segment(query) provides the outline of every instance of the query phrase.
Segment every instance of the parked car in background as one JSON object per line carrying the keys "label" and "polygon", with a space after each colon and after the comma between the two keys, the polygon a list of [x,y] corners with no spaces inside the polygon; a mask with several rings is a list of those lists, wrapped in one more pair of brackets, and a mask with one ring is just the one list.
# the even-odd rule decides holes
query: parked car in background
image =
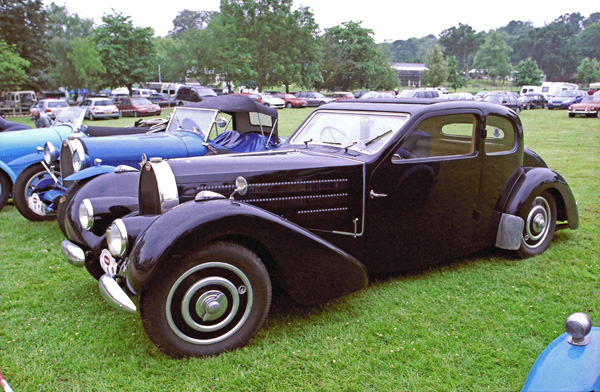
{"label": "parked car in background", "polygon": [[466,92],[453,92],[455,93],[450,93],[445,96],[446,99],[451,100],[462,100],[471,101],[475,100],[475,98],[473,94]]}
{"label": "parked car in background", "polygon": [[548,99],[557,95],[560,91],[574,90],[578,90],[578,85],[573,83],[557,82],[543,82],[541,88],[541,93]]}
{"label": "parked car in background", "polygon": [[126,94],[111,94],[109,97],[113,102],[116,106],[120,105],[122,101],[130,97]]}
{"label": "parked car in background", "polygon": [[581,102],[570,105],[568,109],[569,113],[569,117],[575,117],[576,115],[587,116],[595,116],[600,118],[600,91],[598,91],[592,95],[587,95],[583,98]]}
{"label": "parked car in background", "polygon": [[[29,187],[29,191],[19,201],[18,211],[28,219],[34,221],[54,218],[60,211],[58,204],[63,197],[67,201],[83,183],[99,175],[120,170],[137,170],[142,156],[168,158],[193,157],[216,154],[229,154],[264,150],[277,148],[281,142],[277,130],[277,110],[257,103],[246,97],[224,95],[182,107],[176,107],[168,120],[160,119],[160,128],[152,127],[147,134],[84,139],[73,135],[61,144],[59,154],[54,155],[45,152],[59,149],[48,144],[44,148],[45,153],[43,159],[47,168],[61,167],[56,177],[57,181],[37,187]],[[16,178],[15,189],[19,188],[18,183],[26,184],[28,180]]]}
{"label": "parked car in background", "polygon": [[84,99],[79,106],[85,110],[85,117],[92,121],[96,119],[105,118],[120,118],[120,112],[116,105],[114,104],[112,100],[107,97],[90,97]]}
{"label": "parked car in background", "polygon": [[157,93],[157,91],[153,89],[141,88],[134,88],[132,92],[132,96],[135,97],[143,97],[148,98],[152,95]]}
{"label": "parked car in background", "polygon": [[256,103],[263,104],[263,100],[260,94],[256,93],[252,93],[245,92],[241,93],[233,93],[228,95],[235,96],[244,96],[249,98],[256,102]]}
{"label": "parked car in background", "polygon": [[179,88],[175,97],[175,101],[177,106],[182,106],[189,105],[193,103],[200,102],[207,98],[216,97],[217,95],[214,90],[208,87],[200,86],[184,86],[179,87]]}
{"label": "parked car in background", "polygon": [[437,99],[442,98],[442,91],[434,89],[407,89],[399,92],[396,96],[398,98],[432,98]]}
{"label": "parked car in background", "polygon": [[324,95],[318,92],[299,92],[294,95],[298,98],[304,99],[308,102],[308,106],[318,106],[337,101],[333,98],[324,96]]}
{"label": "parked car in background", "polygon": [[274,96],[281,99],[285,102],[285,107],[288,108],[302,108],[308,106],[308,102],[304,99],[298,98],[292,94],[286,93],[275,93]]}
{"label": "parked car in background", "polygon": [[586,313],[574,313],[567,318],[564,327],[566,332],[557,338],[547,346],[534,363],[520,392],[561,391],[600,391],[600,327],[592,327],[592,321]]}
{"label": "parked car in background", "polygon": [[122,116],[131,116],[136,117],[140,116],[161,115],[161,107],[158,105],[151,102],[146,98],[140,97],[127,97],[118,105],[118,109]]}
{"label": "parked car in background", "polygon": [[[41,180],[47,179],[52,177],[40,162],[42,156],[40,150],[47,141],[59,147],[72,133],[77,133],[77,137],[83,140],[94,137],[126,133],[148,132],[148,128],[125,128],[87,127],[81,129],[85,111],[79,107],[71,107],[58,114],[51,127],[45,128],[19,130],[0,132],[0,182],[0,211],[11,195],[17,204],[18,202],[13,193],[18,176],[25,172],[30,176],[25,188],[29,189],[29,185],[34,184]],[[55,175],[54,170],[51,175]],[[25,205],[28,200],[24,200]]]}
{"label": "parked car in background", "polygon": [[528,109],[543,108],[547,108],[547,101],[544,95],[540,93],[527,93],[521,96],[517,99],[521,104],[523,109],[530,110]]}
{"label": "parked car in background", "polygon": [[269,311],[274,285],[300,304],[308,305],[329,300],[367,287],[369,276],[419,268],[491,247],[506,249],[523,258],[541,254],[550,246],[556,229],[578,228],[576,200],[565,180],[556,171],[549,169],[538,155],[524,146],[522,124],[515,112],[499,105],[462,101],[397,99],[372,101],[359,99],[336,102],[317,108],[277,151],[164,160],[144,160],[140,172],[109,173],[85,183],[68,203],[64,219],[67,238],[60,247],[72,266],[85,266],[99,281],[100,294],[108,303],[123,311],[137,313],[138,306],[129,296],[138,296],[142,322],[150,340],[173,357],[214,355],[246,345],[262,326]]}
{"label": "parked car in background", "polygon": [[31,107],[37,103],[38,101],[35,91],[27,90],[29,91],[10,91],[6,92],[3,99],[0,103],[0,113],[27,113]]}
{"label": "parked car in background", "polygon": [[391,93],[387,92],[386,92],[371,91],[367,93],[362,95],[359,99],[379,99],[394,98],[394,97]]}
{"label": "parked car in background", "polygon": [[150,95],[148,98],[151,102],[157,104],[162,107],[168,107],[175,106],[175,97],[167,94],[161,93],[157,93]]}
{"label": "parked car in background", "polygon": [[63,111],[70,107],[67,101],[59,99],[44,99],[39,101],[31,107],[29,111],[32,116],[39,112],[44,113],[51,119],[55,119],[58,114]]}
{"label": "parked car in background", "polygon": [[358,90],[353,92],[354,97],[358,99],[359,98],[363,95],[371,91],[369,90]]}
{"label": "parked car in background", "polygon": [[285,102],[283,99],[276,97],[269,93],[259,93],[260,96],[263,104],[276,109],[281,109],[285,107]]}
{"label": "parked car in background", "polygon": [[486,102],[498,104],[505,106],[513,110],[518,114],[519,114],[522,108],[522,104],[516,99],[514,95],[492,94],[487,94],[482,100],[482,102]]}
{"label": "parked car in background", "polygon": [[353,93],[349,92],[335,92],[330,95],[333,99],[334,98],[339,101],[339,100],[352,99],[356,99],[356,98]]}
{"label": "parked car in background", "polygon": [[547,105],[548,109],[568,109],[570,105],[581,102],[583,98],[588,95],[586,91],[580,90],[566,90],[558,92],[554,97],[549,98]]}

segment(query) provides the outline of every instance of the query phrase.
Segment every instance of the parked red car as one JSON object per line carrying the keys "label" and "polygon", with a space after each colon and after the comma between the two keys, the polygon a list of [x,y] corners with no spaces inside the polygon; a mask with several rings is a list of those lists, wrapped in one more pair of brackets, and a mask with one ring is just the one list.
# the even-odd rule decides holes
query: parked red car
{"label": "parked red car", "polygon": [[569,111],[569,117],[575,117],[575,115],[591,116],[595,116],[600,118],[600,90],[594,94],[585,96],[581,102],[570,105],[568,109]]}
{"label": "parked red car", "polygon": [[259,94],[255,93],[234,93],[228,95],[241,95],[246,96],[250,98],[254,101],[258,103],[263,104],[263,102],[262,98]]}
{"label": "parked red car", "polygon": [[146,98],[140,97],[127,97],[117,106],[123,117],[124,116],[135,116],[133,117],[148,115],[161,115],[161,107],[158,105],[151,102]]}
{"label": "parked red car", "polygon": [[352,99],[356,99],[356,98],[353,93],[349,92],[335,92],[330,96],[332,97],[339,101],[340,100]]}
{"label": "parked red car", "polygon": [[291,94],[287,93],[277,93],[273,96],[284,100],[286,108],[302,108],[307,107],[308,103],[305,99],[298,98]]}

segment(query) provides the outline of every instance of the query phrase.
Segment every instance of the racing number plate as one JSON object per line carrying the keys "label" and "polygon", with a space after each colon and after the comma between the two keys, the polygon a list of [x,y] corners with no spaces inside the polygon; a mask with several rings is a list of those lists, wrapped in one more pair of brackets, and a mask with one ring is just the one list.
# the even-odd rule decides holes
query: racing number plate
{"label": "racing number plate", "polygon": [[118,266],[118,264],[107,249],[103,249],[100,256],[100,263],[103,270],[108,274],[112,276],[117,274]]}
{"label": "racing number plate", "polygon": [[45,204],[41,201],[38,194],[37,193],[33,193],[28,199],[28,204],[29,208],[37,214],[43,216],[47,215],[46,214],[46,208]]}

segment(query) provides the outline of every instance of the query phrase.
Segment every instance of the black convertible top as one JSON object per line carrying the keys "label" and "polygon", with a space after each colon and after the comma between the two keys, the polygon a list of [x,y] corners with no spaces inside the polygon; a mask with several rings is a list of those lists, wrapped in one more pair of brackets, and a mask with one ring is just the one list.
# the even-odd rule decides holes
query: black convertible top
{"label": "black convertible top", "polygon": [[277,119],[278,115],[277,110],[264,105],[260,104],[245,96],[237,95],[223,95],[221,96],[204,98],[201,102],[190,104],[185,107],[196,108],[216,109],[226,113],[253,112],[263,113]]}
{"label": "black convertible top", "polygon": [[27,126],[27,125],[15,122],[8,121],[1,117],[0,118],[0,132],[5,131],[13,131],[18,130],[31,129],[31,127]]}

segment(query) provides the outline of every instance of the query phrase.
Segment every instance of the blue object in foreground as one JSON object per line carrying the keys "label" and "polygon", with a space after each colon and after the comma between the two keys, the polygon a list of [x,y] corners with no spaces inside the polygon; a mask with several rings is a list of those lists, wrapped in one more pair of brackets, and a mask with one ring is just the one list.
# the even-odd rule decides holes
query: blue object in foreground
{"label": "blue object in foreground", "polygon": [[567,331],[548,345],[535,362],[522,388],[522,392],[537,392],[560,391],[564,392],[585,391],[600,391],[600,328],[591,326],[591,322],[585,313],[577,313],[568,317],[565,327]]}

